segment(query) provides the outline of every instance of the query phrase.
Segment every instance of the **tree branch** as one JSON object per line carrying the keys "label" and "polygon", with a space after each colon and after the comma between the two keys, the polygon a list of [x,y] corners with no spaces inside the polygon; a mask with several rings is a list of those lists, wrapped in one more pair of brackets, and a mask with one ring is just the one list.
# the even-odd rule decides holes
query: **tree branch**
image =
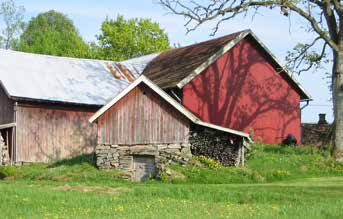
{"label": "tree branch", "polygon": [[[233,18],[240,13],[245,12],[250,8],[258,9],[261,7],[269,8],[280,7],[283,12],[285,16],[288,16],[287,9],[295,12],[309,22],[313,30],[331,47],[338,52],[338,46],[335,40],[331,38],[331,31],[335,28],[337,33],[337,24],[335,27],[333,20],[336,17],[328,17],[330,22],[331,27],[330,36],[327,34],[326,30],[321,28],[318,23],[316,19],[310,14],[310,10],[307,12],[299,6],[295,5],[292,1],[286,0],[275,0],[249,1],[241,0],[240,2],[227,0],[221,1],[216,1],[207,7],[202,6],[198,6],[195,8],[191,8],[185,5],[179,0],[160,0],[160,3],[165,7],[173,12],[174,14],[181,15],[190,19],[186,25],[187,27],[192,21],[196,22],[195,26],[189,30],[191,31],[197,28],[205,22],[213,20],[223,16],[229,15],[225,18],[220,19],[216,26],[215,31],[219,28],[218,27],[223,21],[228,20]],[[311,2],[321,7],[324,7],[324,2],[317,0],[311,0]],[[178,6],[182,10],[177,10]],[[202,10],[202,14],[198,13]],[[228,5],[229,1],[232,4]]]}

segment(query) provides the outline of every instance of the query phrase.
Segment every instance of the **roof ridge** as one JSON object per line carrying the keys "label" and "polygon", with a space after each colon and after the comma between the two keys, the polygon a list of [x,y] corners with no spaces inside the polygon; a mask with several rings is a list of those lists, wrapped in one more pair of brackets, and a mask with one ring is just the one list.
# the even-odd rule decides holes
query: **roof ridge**
{"label": "roof ridge", "polygon": [[162,52],[157,52],[144,55],[128,59],[120,61],[112,60],[99,59],[83,58],[71,57],[63,56],[51,55],[35,53],[26,52],[22,51],[18,51],[9,49],[4,49],[0,48],[0,52],[5,52],[22,54],[27,55],[38,56],[54,58],[64,59],[83,60],[92,61],[111,62],[116,63],[120,63],[133,60],[138,59],[152,55],[157,54]]}
{"label": "roof ridge", "polygon": [[8,49],[0,49],[0,52],[5,51],[3,52],[16,53],[26,55],[38,56],[45,57],[56,58],[61,59],[65,59],[82,60],[97,61],[101,61],[105,62],[106,61],[111,62],[115,62],[117,61],[107,60],[98,59],[84,58],[70,57],[64,56],[50,55],[44,54],[34,53],[19,51]]}
{"label": "roof ridge", "polygon": [[215,41],[223,38],[223,39],[228,37],[230,36],[237,35],[237,36],[243,33],[250,33],[252,32],[251,29],[243,29],[245,30],[235,32],[233,33],[218,37],[217,37],[210,39],[199,42],[198,42],[184,46],[182,46],[180,47],[167,50],[161,51],[161,53],[175,50],[180,49],[184,49],[190,47],[196,46],[200,44],[202,44],[208,42]]}

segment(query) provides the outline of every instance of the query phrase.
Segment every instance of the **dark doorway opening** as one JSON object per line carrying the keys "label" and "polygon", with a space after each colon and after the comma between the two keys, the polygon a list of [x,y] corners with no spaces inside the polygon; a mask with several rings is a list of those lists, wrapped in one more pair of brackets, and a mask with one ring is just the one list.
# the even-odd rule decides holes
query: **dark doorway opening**
{"label": "dark doorway opening", "polygon": [[155,162],[155,157],[153,156],[147,156],[141,155],[143,156],[133,156],[133,171],[134,169],[133,181],[144,181],[150,178],[150,177],[154,177],[156,174],[157,170]]}

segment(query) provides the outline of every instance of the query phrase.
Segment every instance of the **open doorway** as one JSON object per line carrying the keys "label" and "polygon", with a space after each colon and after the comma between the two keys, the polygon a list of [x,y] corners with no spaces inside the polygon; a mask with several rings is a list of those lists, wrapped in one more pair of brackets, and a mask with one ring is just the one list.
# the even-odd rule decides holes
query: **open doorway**
{"label": "open doorway", "polygon": [[0,133],[4,142],[5,145],[0,156],[3,156],[3,162],[6,163],[13,163],[14,159],[14,149],[13,144],[14,140],[13,131],[13,127],[10,128],[0,129]]}

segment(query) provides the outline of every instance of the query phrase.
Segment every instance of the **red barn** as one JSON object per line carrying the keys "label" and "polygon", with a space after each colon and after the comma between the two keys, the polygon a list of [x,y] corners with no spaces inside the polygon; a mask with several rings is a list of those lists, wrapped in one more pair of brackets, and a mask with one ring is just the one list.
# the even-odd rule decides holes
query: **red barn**
{"label": "red barn", "polygon": [[300,141],[301,126],[300,101],[308,101],[312,98],[287,71],[253,33],[249,30],[236,33],[212,40],[185,47],[163,52],[147,65],[143,73],[159,86],[181,101],[184,106],[203,121],[233,129],[250,133],[255,140],[260,140],[266,143],[280,143],[288,134],[292,134]]}

